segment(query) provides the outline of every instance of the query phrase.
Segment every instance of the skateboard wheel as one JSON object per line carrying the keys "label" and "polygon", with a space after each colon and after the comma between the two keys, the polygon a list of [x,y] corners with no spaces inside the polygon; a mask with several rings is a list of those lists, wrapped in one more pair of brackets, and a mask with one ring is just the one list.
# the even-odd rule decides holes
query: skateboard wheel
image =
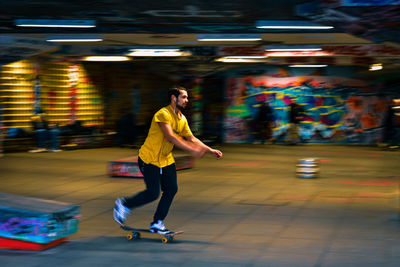
{"label": "skateboard wheel", "polygon": [[164,238],[168,241],[165,243],[169,242],[172,242],[174,239],[174,237],[172,236],[166,235]]}
{"label": "skateboard wheel", "polygon": [[140,239],[141,237],[140,233],[138,232],[133,232],[132,235],[133,239]]}
{"label": "skateboard wheel", "polygon": [[163,237],[161,240],[163,244],[166,244],[168,242],[168,238],[167,237]]}
{"label": "skateboard wheel", "polygon": [[133,239],[133,235],[131,234],[129,234],[125,237],[129,240],[132,240]]}

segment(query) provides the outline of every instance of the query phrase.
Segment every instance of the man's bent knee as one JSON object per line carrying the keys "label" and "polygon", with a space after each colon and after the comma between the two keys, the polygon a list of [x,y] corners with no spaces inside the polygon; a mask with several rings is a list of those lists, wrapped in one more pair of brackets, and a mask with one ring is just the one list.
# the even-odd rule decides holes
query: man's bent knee
{"label": "man's bent knee", "polygon": [[178,190],[178,188],[176,187],[172,187],[174,188],[169,188],[165,190],[164,190],[163,194],[165,194],[169,196],[173,197],[177,194]]}
{"label": "man's bent knee", "polygon": [[148,191],[147,189],[146,193],[147,197],[149,200],[150,201],[154,201],[159,198],[160,192],[158,191]]}

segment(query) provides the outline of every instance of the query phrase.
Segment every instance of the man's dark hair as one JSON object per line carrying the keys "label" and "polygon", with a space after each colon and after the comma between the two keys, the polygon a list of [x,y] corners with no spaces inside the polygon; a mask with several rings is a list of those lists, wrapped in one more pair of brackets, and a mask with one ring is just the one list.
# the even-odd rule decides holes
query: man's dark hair
{"label": "man's dark hair", "polygon": [[172,94],[173,95],[174,95],[177,99],[180,94],[181,89],[182,90],[186,90],[185,91],[187,90],[183,87],[177,86],[178,87],[173,87],[168,90],[168,101],[172,100],[171,99]]}

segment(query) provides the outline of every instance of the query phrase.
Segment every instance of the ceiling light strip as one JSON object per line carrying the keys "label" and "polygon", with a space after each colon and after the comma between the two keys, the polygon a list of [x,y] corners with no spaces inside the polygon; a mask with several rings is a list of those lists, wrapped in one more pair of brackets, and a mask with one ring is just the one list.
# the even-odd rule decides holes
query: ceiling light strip
{"label": "ceiling light strip", "polygon": [[92,61],[96,62],[100,61],[109,62],[126,61],[130,60],[131,59],[125,56],[89,56],[82,59],[85,61]]}
{"label": "ceiling light strip", "polygon": [[294,48],[280,49],[276,48],[278,49],[266,49],[266,51],[275,52],[283,52],[294,51],[292,52],[299,51],[306,51],[304,52],[311,51],[320,51],[323,49],[321,48]]}
{"label": "ceiling light strip", "polygon": [[200,41],[261,41],[262,39],[260,35],[258,34],[198,34],[197,36],[197,40]]}
{"label": "ceiling light strip", "polygon": [[289,65],[289,67],[294,67],[292,68],[298,67],[296,68],[302,67],[307,68],[305,67],[311,68],[315,67],[314,68],[322,67],[326,67],[329,65]]}
{"label": "ceiling light strip", "polygon": [[92,28],[96,27],[95,22],[94,20],[68,20],[46,19],[16,19],[15,21],[15,25],[19,27],[37,27],[58,28]]}
{"label": "ceiling light strip", "polygon": [[103,41],[103,37],[100,35],[85,35],[81,34],[83,35],[58,35],[48,36],[46,39],[46,41],[51,42],[96,42]]}
{"label": "ceiling light strip", "polygon": [[335,28],[332,26],[323,25],[312,22],[305,20],[258,20],[260,21],[256,21],[256,27],[260,29],[269,29],[300,30],[327,30]]}
{"label": "ceiling light strip", "polygon": [[96,42],[103,41],[103,39],[49,39],[46,41],[51,42]]}
{"label": "ceiling light strip", "polygon": [[257,28],[264,29],[313,29],[317,30],[318,29],[325,30],[335,28],[332,26],[297,26],[291,25],[293,26],[257,26]]}

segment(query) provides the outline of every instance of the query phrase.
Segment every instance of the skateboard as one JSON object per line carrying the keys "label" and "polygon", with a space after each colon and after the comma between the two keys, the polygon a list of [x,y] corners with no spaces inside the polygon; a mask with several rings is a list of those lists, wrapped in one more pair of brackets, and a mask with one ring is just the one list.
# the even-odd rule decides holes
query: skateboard
{"label": "skateboard", "polygon": [[129,240],[133,240],[140,239],[141,237],[141,233],[142,233],[159,236],[160,237],[163,244],[165,244],[173,241],[175,236],[179,234],[181,234],[185,231],[170,232],[165,234],[155,233],[151,232],[149,229],[133,228],[129,226],[125,225],[120,225],[121,229],[132,233],[127,234],[126,238]]}

